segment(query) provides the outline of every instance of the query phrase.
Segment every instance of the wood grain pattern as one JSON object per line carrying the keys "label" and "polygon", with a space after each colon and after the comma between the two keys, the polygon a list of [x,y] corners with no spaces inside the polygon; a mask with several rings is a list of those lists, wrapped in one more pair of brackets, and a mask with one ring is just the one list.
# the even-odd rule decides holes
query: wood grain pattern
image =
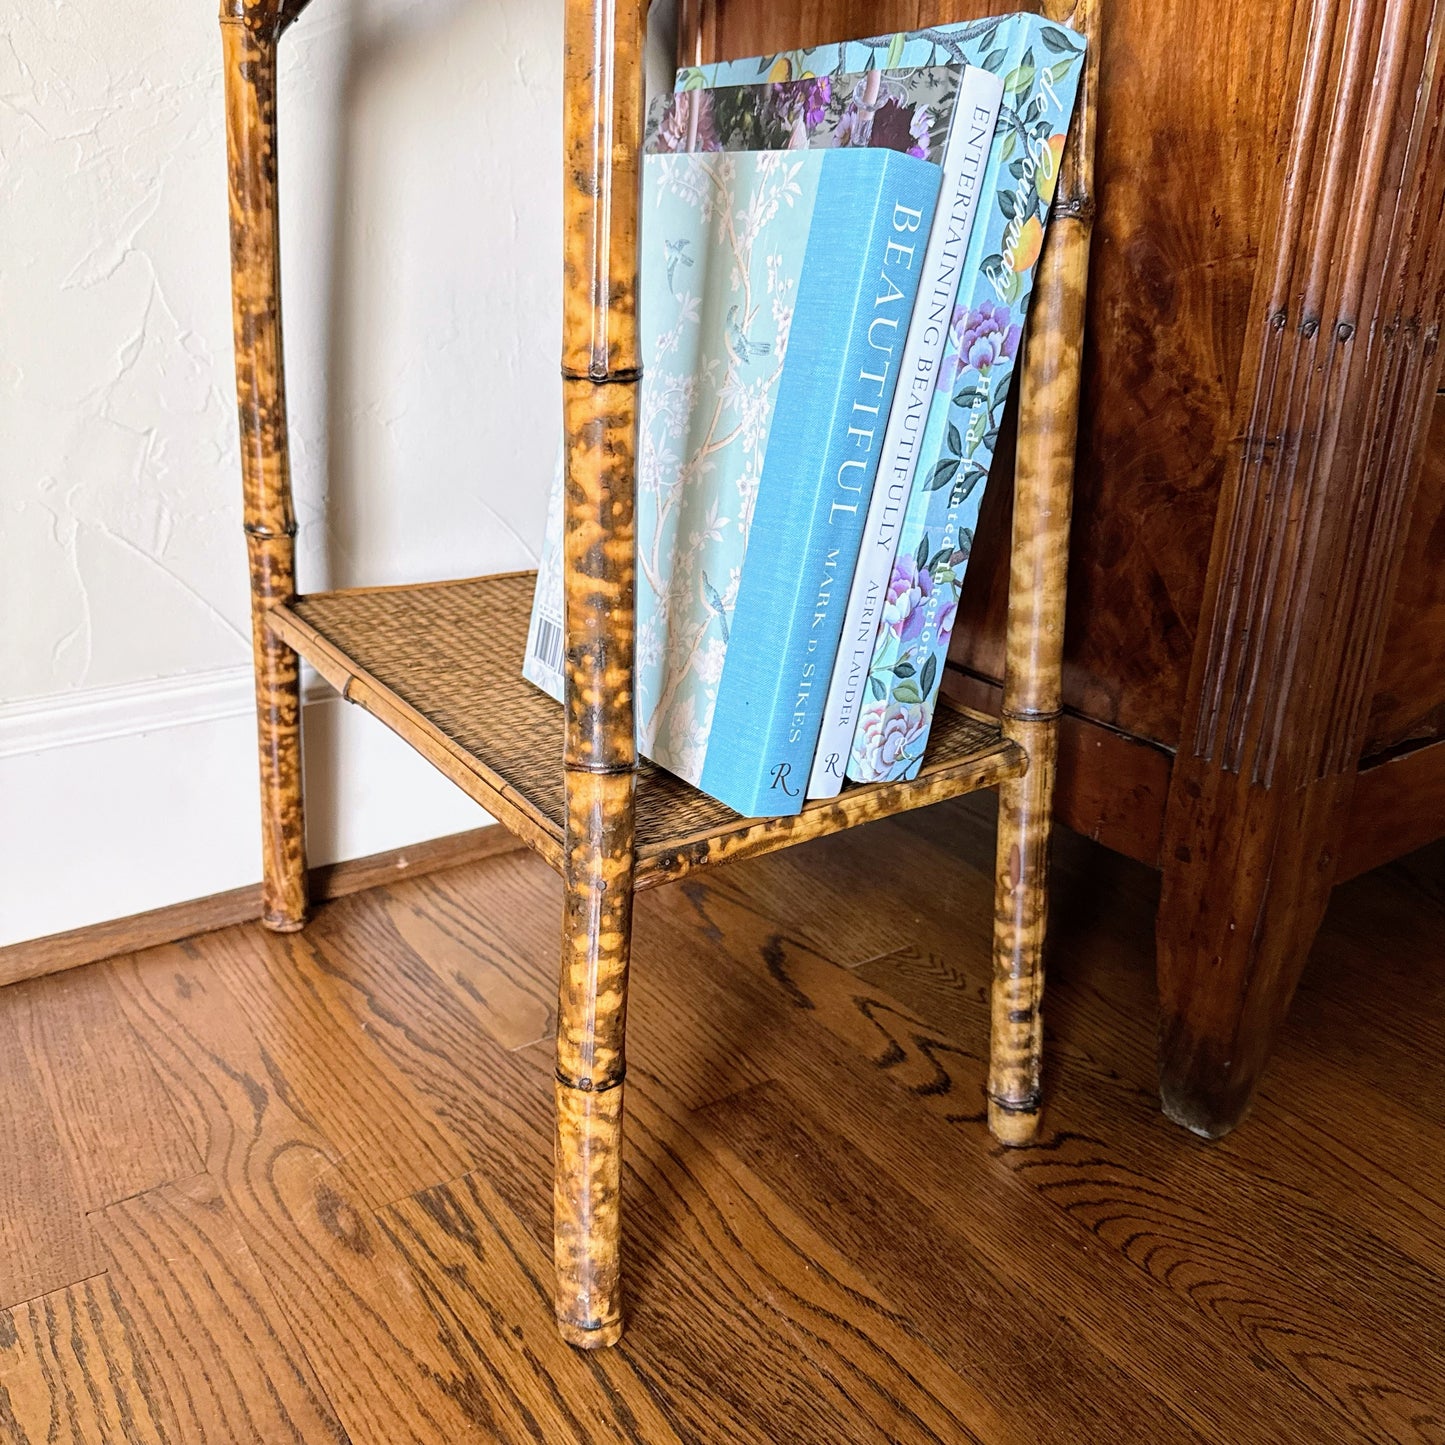
{"label": "wood grain pattern", "polygon": [[109,1277],[124,1306],[131,1329],[149,1357],[159,1386],[175,1415],[175,1440],[309,1444],[326,1440],[345,1445],[346,1439],[246,1245],[213,1179],[202,1175],[112,1205],[94,1217],[109,1261]]}
{"label": "wood grain pattern", "polygon": [[167,1386],[146,1341],[109,1276],[102,1274],[0,1313],[0,1433],[9,1445],[111,1445],[180,1445],[183,1439]]}
{"label": "wood grain pattern", "polygon": [[[0,1312],[0,1438],[29,1442],[281,1440],[311,1399],[323,1414],[301,1438],[379,1441],[970,1441],[1064,1445],[1101,1438],[1273,1445],[1440,1440],[1445,1380],[1445,1078],[1420,1064],[1445,1048],[1445,854],[1440,847],[1339,888],[1250,1128],[1205,1148],[1156,1111],[1151,946],[1157,875],[1062,830],[1054,840],[1048,1115],[1036,1149],[989,1150],[985,1118],[995,806],[984,796],[915,813],[643,894],[636,906],[628,1024],[627,1335],[615,1351],[573,1352],[554,1331],[552,1303],[553,1042],[543,1016],[554,989],[561,880],[525,852],[351,896],[318,910],[301,945],[247,927],[0,993],[0,1074],[10,1106],[0,1245],[46,1238],[33,1221],[78,1220],[97,1244],[48,1290]],[[82,1213],[71,1155],[85,1140],[89,1180],[141,1180],[124,1154],[151,1151],[131,1112],[154,1100],[153,1070],[203,1172]],[[94,1054],[68,1089],[46,1084],[93,1027]],[[377,1207],[383,1178],[426,1180],[418,1192]],[[99,1098],[88,1082],[109,1069],[133,1104]],[[461,1175],[439,1179],[438,1136],[460,1155]],[[22,1031],[6,1001],[20,996],[32,1017]]]}
{"label": "wood grain pattern", "polygon": [[[1400,571],[1362,751],[1367,760],[1405,744],[1434,740],[1445,736],[1445,544],[1445,399],[1437,395],[1433,402],[1425,445],[1423,468],[1401,547]],[[1389,811],[1395,819],[1409,819],[1412,809],[1398,804]],[[1438,825],[1430,838],[1443,835]]]}
{"label": "wood grain pattern", "polygon": [[1171,779],[1158,942],[1161,997],[1161,1094],[1171,1118],[1205,1135],[1225,1133],[1242,1118],[1293,993],[1333,883],[1421,453],[1424,423],[1440,377],[1438,333],[1445,306],[1445,169],[1434,160],[1445,131],[1445,79],[1432,0],[1340,8],[1318,0],[1301,29],[1301,83],[1270,221],[1271,246],[1251,304],[1251,346],[1241,373],[1239,442],[1232,448],[1214,539],[1201,631],[1185,707],[1187,727]]}
{"label": "wood grain pattern", "polygon": [[200,1160],[151,1064],[137,1048],[133,1033],[107,996],[83,976],[73,974],[55,980],[39,991],[32,983],[5,992],[5,1013],[18,1029],[34,1079],[59,1132],[60,1156],[75,1183],[76,1201],[88,1212],[200,1172]]}
{"label": "wood grain pattern", "polygon": [[0,1309],[52,1292],[102,1272],[104,1261],[85,1216],[79,1190],[66,1164],[58,1124],[26,1055],[18,1016],[27,1002],[6,991],[0,994],[0,1076],[5,1080],[4,1107],[0,1113],[0,1261]]}
{"label": "wood grain pattern", "polygon": [[365,1197],[343,1167],[341,1152],[296,1105],[289,1075],[305,1067],[302,1060],[268,1054],[252,1037],[242,1010],[193,948],[179,945],[103,966],[118,1003],[147,1049],[277,1301],[349,1438],[430,1444],[439,1439],[473,1442],[493,1439],[488,1400],[450,1368],[445,1352],[415,1312],[407,1309],[408,1289],[404,1267],[377,1233]]}
{"label": "wood grain pattern", "polygon": [[[261,885],[252,885],[130,916],[0,947],[0,987],[133,952],[166,944],[259,918],[262,910]],[[401,877],[416,876],[511,850],[521,845],[504,827],[492,825],[351,860],[311,867],[308,886],[309,896],[318,903]]]}

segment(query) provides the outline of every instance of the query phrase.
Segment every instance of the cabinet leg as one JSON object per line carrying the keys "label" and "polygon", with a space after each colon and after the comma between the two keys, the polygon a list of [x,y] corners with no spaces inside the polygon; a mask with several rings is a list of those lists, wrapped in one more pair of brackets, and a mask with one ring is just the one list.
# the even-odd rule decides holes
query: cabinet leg
{"label": "cabinet leg", "polygon": [[1176,787],[1171,793],[1161,900],[1156,927],[1161,1019],[1159,1043],[1160,1092],[1165,1114],[1194,1133],[1211,1139],[1226,1134],[1243,1120],[1281,1028],[1328,901],[1350,778],[1327,779],[1299,791],[1265,788],[1235,774],[1211,772],[1199,759],[1178,759]]}
{"label": "cabinet leg", "polygon": [[1041,1121],[1042,997],[1044,983],[1042,957],[1047,922],[1048,870],[1057,721],[1012,722],[1013,734],[1027,749],[1031,762],[1026,776],[1004,783],[1000,789],[995,902],[988,1113],[990,1131],[1005,1146],[1024,1146],[1034,1141]]}
{"label": "cabinet leg", "polygon": [[626,1010],[633,888],[633,773],[593,774],[568,771],[568,849],[562,968],[556,1040],[556,1142],[554,1191],[556,1310],[560,1331],[568,1342],[583,1349],[614,1345],[622,1334],[620,1246],[620,1202]]}

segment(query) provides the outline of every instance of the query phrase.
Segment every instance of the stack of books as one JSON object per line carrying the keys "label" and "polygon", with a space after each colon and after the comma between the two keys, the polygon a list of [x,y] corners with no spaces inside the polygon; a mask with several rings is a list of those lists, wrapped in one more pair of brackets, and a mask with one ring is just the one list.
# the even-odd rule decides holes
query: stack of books
{"label": "stack of books", "polygon": [[[1013,374],[1083,59],[1083,37],[1033,14],[1021,14],[679,71],[675,90],[649,107],[644,157],[639,314],[643,356],[636,486],[636,707],[640,753],[749,817],[788,814],[851,783],[912,779],[923,761],[975,524]],[[559,464],[535,595],[523,675],[558,699],[563,687],[562,495]]]}

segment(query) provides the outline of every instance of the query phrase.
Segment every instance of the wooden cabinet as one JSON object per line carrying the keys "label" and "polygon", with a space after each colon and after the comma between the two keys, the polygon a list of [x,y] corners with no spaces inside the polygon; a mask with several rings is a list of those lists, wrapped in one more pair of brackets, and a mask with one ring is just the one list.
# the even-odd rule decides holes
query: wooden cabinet
{"label": "wooden cabinet", "polygon": [[[1222,1134],[1242,1117],[1303,966],[1333,883],[1445,833],[1445,413],[1438,408],[1445,74],[1427,0],[1107,0],[1103,8],[1097,194],[1066,640],[1059,814],[1066,823],[1164,870],[1159,938],[1162,1091],[1169,1114],[1202,1134]],[[949,0],[716,0],[685,25],[683,43],[705,60],[949,21],[1016,7]],[[1002,671],[1011,500],[1006,485],[992,486],[985,505],[955,637],[950,691],[968,702],[994,703]],[[1010,476],[1011,456],[999,455],[995,477]]]}

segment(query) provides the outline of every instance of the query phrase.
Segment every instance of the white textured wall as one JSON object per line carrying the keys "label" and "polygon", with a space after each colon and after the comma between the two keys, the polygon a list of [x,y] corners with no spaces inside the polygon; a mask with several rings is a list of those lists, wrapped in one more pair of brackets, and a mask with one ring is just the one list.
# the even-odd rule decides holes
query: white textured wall
{"label": "white textured wall", "polygon": [[[247,610],[232,383],[219,47],[214,0],[0,0],[0,880],[0,944],[252,882],[257,874],[252,725],[246,712]],[[292,446],[303,589],[404,581],[530,566],[536,555],[558,426],[561,0],[317,0],[284,40],[281,84],[283,265]],[[484,822],[481,813],[358,711],[323,700],[307,706],[312,857],[355,856]]]}

